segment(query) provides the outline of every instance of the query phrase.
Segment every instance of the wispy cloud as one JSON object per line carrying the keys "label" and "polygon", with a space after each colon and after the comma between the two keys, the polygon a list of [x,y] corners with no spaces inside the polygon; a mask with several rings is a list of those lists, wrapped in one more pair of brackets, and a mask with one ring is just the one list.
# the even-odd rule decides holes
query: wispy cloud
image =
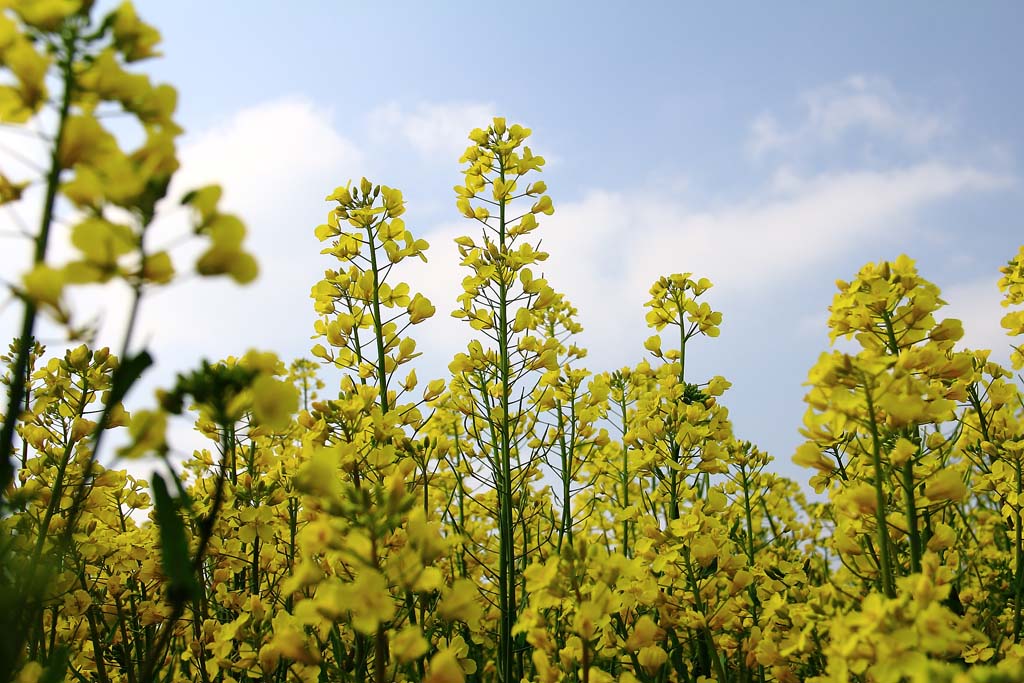
{"label": "wispy cloud", "polygon": [[924,145],[951,131],[953,126],[947,118],[913,102],[896,90],[887,79],[855,74],[837,83],[825,85],[802,93],[798,99],[799,117],[793,122],[783,122],[773,113],[762,113],[751,123],[749,147],[754,156],[790,153],[809,146],[832,145],[855,133],[879,137],[907,145]]}
{"label": "wispy cloud", "polygon": [[248,247],[260,261],[261,277],[253,284],[242,289],[230,282],[194,282],[161,294],[146,320],[162,329],[154,336],[165,344],[195,344],[215,353],[236,353],[242,345],[268,346],[297,351],[304,344],[286,339],[285,329],[291,337],[307,337],[312,314],[308,291],[325,267],[312,228],[325,221],[328,207],[323,198],[332,188],[364,170],[367,160],[363,152],[339,129],[330,112],[306,100],[285,98],[242,110],[219,125],[189,140],[181,149],[182,170],[176,177],[171,196],[210,182],[218,182],[224,189],[222,208],[242,215],[249,228]]}
{"label": "wispy cloud", "polygon": [[385,144],[396,139],[409,146],[423,157],[441,159],[455,163],[469,143],[467,137],[468,131],[487,124],[497,113],[496,108],[492,103],[470,102],[438,103],[421,102],[410,107],[403,107],[394,102],[374,109],[366,116],[366,123],[372,141],[376,144]]}
{"label": "wispy cloud", "polygon": [[[768,189],[752,188],[748,197],[734,206],[718,208],[693,207],[668,194],[640,195],[594,190],[580,201],[556,204],[556,214],[545,221],[544,244],[556,269],[555,285],[565,289],[581,311],[585,327],[593,331],[594,355],[610,355],[621,347],[623,326],[639,339],[643,334],[640,311],[650,285],[661,274],[690,271],[716,282],[715,297],[738,303],[749,292],[784,291],[812,272],[859,266],[848,263],[850,250],[858,244],[892,242],[895,249],[905,248],[911,234],[897,227],[910,224],[915,214],[943,200],[1006,188],[1011,179],[976,168],[927,163],[886,171],[862,171],[814,176],[796,181],[783,197]],[[606,314],[608,310],[622,311],[636,319],[633,326]],[[744,315],[769,315],[763,311],[744,311]]]}
{"label": "wispy cloud", "polygon": [[999,305],[1003,297],[997,287],[998,278],[994,275],[969,281],[957,283],[943,289],[942,297],[949,305],[941,310],[940,317],[957,318],[963,322],[964,336],[961,341],[961,347],[976,349],[988,349],[992,351],[991,359],[1009,368],[1010,345],[1016,341],[1008,336],[1000,323],[1009,310]]}

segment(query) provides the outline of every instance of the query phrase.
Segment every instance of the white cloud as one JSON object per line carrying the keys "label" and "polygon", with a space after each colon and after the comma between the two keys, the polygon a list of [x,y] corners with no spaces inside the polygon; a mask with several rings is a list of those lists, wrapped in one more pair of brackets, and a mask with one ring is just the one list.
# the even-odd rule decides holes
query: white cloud
{"label": "white cloud", "polygon": [[[163,366],[191,365],[199,354],[215,357],[245,351],[248,345],[302,351],[311,328],[312,312],[308,291],[326,265],[312,229],[326,217],[325,194],[361,169],[366,160],[356,146],[338,132],[329,112],[304,99],[286,98],[243,109],[212,128],[184,140],[178,155],[182,165],[146,241],[150,249],[179,242],[189,231],[187,214],[177,201],[187,190],[217,181],[224,188],[221,209],[241,215],[248,228],[247,247],[260,261],[261,277],[251,286],[242,288],[222,278],[199,280],[188,277],[203,242],[197,240],[171,251],[184,282],[146,294],[136,335],[137,345],[150,345]],[[106,286],[76,287],[71,295],[79,322],[96,318],[102,321],[96,343],[119,348],[129,308],[129,290],[116,281]],[[74,256],[65,230],[54,230],[49,260],[58,264]],[[25,267],[26,259],[4,259],[3,277],[12,279]],[[26,216],[39,214],[32,196],[20,206]],[[2,320],[14,330],[13,315]]]}
{"label": "white cloud", "polygon": [[387,143],[397,138],[414,149],[423,157],[456,161],[470,143],[467,139],[468,131],[487,125],[495,115],[496,107],[490,103],[429,103],[423,102],[406,109],[394,102],[372,110],[367,116],[367,124],[372,140],[378,144]]}
{"label": "white cloud", "polygon": [[[14,183],[31,181],[19,201],[5,204],[0,209],[0,322],[0,343],[5,351],[8,341],[19,334],[23,309],[20,301],[7,291],[7,284],[20,284],[21,278],[33,263],[34,245],[33,237],[37,234],[45,200],[45,177],[49,162],[49,139],[56,125],[56,113],[46,108],[23,127],[0,127],[0,171]],[[74,222],[75,213],[58,201],[47,244],[46,259],[49,264],[64,264],[73,254],[66,227]],[[56,353],[65,339],[64,330],[51,323],[44,313],[38,317],[34,335]],[[75,308],[75,322],[79,326],[92,317]],[[77,295],[72,301],[84,299]]]}
{"label": "white cloud", "polygon": [[269,214],[276,216],[288,215],[294,194],[324,196],[329,189],[326,185],[310,191],[307,186],[310,180],[333,179],[340,166],[355,167],[364,162],[364,156],[351,141],[341,135],[335,127],[331,113],[302,98],[285,98],[243,109],[221,124],[186,141],[181,150],[182,169],[175,177],[175,188],[180,190],[211,182],[221,183],[224,187],[224,205],[231,209],[244,212],[251,217]]}
{"label": "white cloud", "polygon": [[[147,242],[152,247],[174,242],[188,232],[187,212],[176,203],[187,190],[210,183],[220,183],[224,192],[220,209],[240,214],[248,228],[247,247],[260,261],[260,279],[244,288],[224,278],[202,279],[187,276],[203,243],[199,240],[173,251],[183,282],[147,294],[135,336],[135,348],[148,347],[156,357],[159,369],[148,380],[167,382],[174,371],[193,367],[200,357],[218,358],[254,347],[278,350],[284,358],[308,354],[314,314],[308,291],[326,269],[338,264],[320,253],[322,246],[313,235],[314,226],[324,221],[328,207],[323,197],[335,186],[360,175],[372,175],[381,162],[385,122],[423,154],[461,154],[468,131],[491,120],[494,108],[486,104],[419,104],[407,112],[385,106],[353,132],[342,133],[329,112],[302,98],[283,98],[240,110],[213,127],[185,139],[178,152],[182,164]],[[429,323],[416,332],[422,345],[445,350],[432,355],[443,367],[448,351],[459,346],[465,327],[448,317],[463,278],[452,240],[462,227],[446,226],[426,235],[434,244],[429,265],[403,264],[410,275],[400,274],[429,294],[438,306],[440,325],[432,328]],[[75,307],[82,319],[99,316],[102,321],[97,343],[117,346],[125,326],[130,299],[127,287],[114,283],[74,290]],[[65,239],[56,240],[53,260],[60,263],[73,255]],[[4,276],[13,278],[21,271],[24,260],[4,259]],[[365,131],[363,125],[378,126],[368,137],[369,153],[351,141]],[[14,332],[14,314],[1,321]]]}
{"label": "white cloud", "polygon": [[952,126],[946,119],[917,106],[902,95],[885,79],[860,75],[853,75],[837,83],[823,86],[803,93],[799,98],[801,120],[789,128],[768,112],[758,116],[751,125],[749,147],[755,155],[777,152],[799,151],[802,147],[833,144],[854,131],[881,137],[904,144],[923,145],[950,131]]}
{"label": "white cloud", "polygon": [[773,114],[763,113],[755,118],[750,127],[750,139],[747,146],[755,156],[771,151],[780,149],[791,143],[797,135],[782,130],[781,125]]}
{"label": "white cloud", "polygon": [[[312,234],[316,225],[324,221],[328,207],[323,198],[334,187],[363,170],[365,155],[336,129],[330,113],[305,100],[288,98],[243,109],[220,124],[186,141],[180,149],[181,166],[168,197],[177,198],[190,189],[214,182],[223,186],[222,210],[239,214],[248,226],[247,249],[257,255],[261,276],[250,286],[241,287],[224,278],[190,280],[156,292],[144,303],[140,339],[151,338],[158,359],[193,364],[198,354],[214,358],[242,352],[251,347],[277,349],[286,354],[305,353],[313,319],[309,290],[330,263],[318,253],[322,247]],[[185,212],[168,200],[153,245],[188,231]],[[196,248],[175,251],[179,270],[187,272],[196,257]],[[112,334],[121,329],[120,316],[114,316],[106,329]]]}
{"label": "white cloud", "polygon": [[942,298],[948,302],[948,306],[944,308],[937,314],[939,318],[957,318],[963,323],[964,335],[960,343],[961,347],[975,349],[988,349],[992,351],[991,359],[1009,368],[1010,344],[1014,341],[999,324],[1009,310],[999,305],[1003,297],[997,286],[998,277],[993,276],[956,284],[943,289]]}
{"label": "white cloud", "polygon": [[[898,243],[906,243],[906,231],[895,229],[924,207],[960,195],[996,190],[1007,186],[1011,180],[979,169],[928,163],[884,172],[856,172],[818,176],[793,182],[785,195],[754,190],[748,200],[726,208],[696,209],[667,194],[637,196],[594,190],[578,202],[556,203],[556,214],[545,220],[539,235],[549,253],[554,285],[564,291],[579,309],[595,356],[608,360],[622,347],[624,335],[636,344],[645,335],[641,310],[651,283],[661,275],[687,271],[714,281],[711,301],[739,300],[749,292],[781,291],[813,269],[834,267],[837,263],[854,270],[861,264],[845,263],[847,253],[855,246],[902,236]],[[766,312],[743,311],[743,315],[770,315]]]}
{"label": "white cloud", "polygon": [[[976,168],[927,163],[883,172],[855,172],[791,179],[784,193],[772,185],[752,190],[747,199],[727,207],[700,208],[689,205],[664,189],[639,195],[593,189],[578,201],[557,202],[554,216],[541,216],[541,227],[535,234],[552,257],[534,270],[545,270],[554,288],[565,293],[579,310],[591,368],[607,368],[634,361],[648,332],[642,317],[649,287],[660,275],[689,271],[716,283],[708,299],[729,318],[739,316],[767,330],[786,329],[790,322],[776,319],[777,312],[753,308],[745,300],[771,291],[788,302],[805,296],[800,291],[817,272],[855,272],[860,264],[850,250],[868,243],[883,248],[880,258],[896,253],[914,239],[913,233],[898,226],[911,223],[916,212],[955,197],[1005,188],[1011,180]],[[461,267],[452,239],[463,234],[476,234],[477,225],[469,221],[441,225],[423,235],[432,244],[427,265],[404,266],[401,277],[434,301],[439,313],[413,333],[434,369],[443,368],[451,354],[461,349],[469,337],[466,324],[448,317],[468,270]],[[827,340],[821,314],[812,319],[791,321],[803,337],[813,334]]]}
{"label": "white cloud", "polygon": [[39,116],[29,121],[23,128],[10,126],[0,127],[0,172],[12,183],[31,182],[24,191],[21,200],[0,206],[0,253],[4,254],[0,262],[0,282],[16,282],[31,263],[33,244],[25,235],[36,235],[44,201],[44,179],[48,162],[48,148],[42,136],[52,130],[56,117],[47,109]]}

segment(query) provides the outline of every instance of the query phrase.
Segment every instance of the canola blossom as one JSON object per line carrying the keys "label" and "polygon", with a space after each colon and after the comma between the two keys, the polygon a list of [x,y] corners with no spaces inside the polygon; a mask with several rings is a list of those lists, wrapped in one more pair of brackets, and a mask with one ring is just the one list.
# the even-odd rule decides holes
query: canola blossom
{"label": "canola blossom", "polygon": [[[610,371],[588,370],[576,309],[544,276],[559,271],[541,248],[544,219],[555,211],[528,128],[498,118],[470,132],[454,207],[468,228],[452,245],[428,246],[400,190],[362,178],[328,192],[326,221],[313,229],[328,268],[309,291],[316,317],[310,358],[291,360],[241,345],[234,357],[201,361],[139,409],[125,408],[127,393],[154,361],[133,339],[134,322],[148,292],[179,280],[185,270],[247,284],[259,274],[241,218],[220,211],[216,184],[168,198],[176,161],[175,90],[140,73],[135,64],[158,55],[159,34],[127,2],[102,17],[84,0],[19,0],[0,9],[0,121],[7,125],[52,125],[44,139],[49,163],[40,177],[0,177],[0,203],[17,203],[32,184],[45,196],[31,262],[9,291],[23,305],[20,333],[0,360],[6,393],[0,451],[0,681],[132,683],[176,682],[544,683],[987,682],[1024,680],[1024,395],[1022,346],[1011,344],[1010,369],[963,345],[961,321],[943,318],[941,293],[906,255],[870,264],[837,285],[827,322],[832,342],[848,342],[822,354],[807,375],[802,443],[791,457],[808,475],[800,483],[777,475],[772,456],[732,432],[726,378],[694,373],[695,339],[717,337],[724,313],[714,309],[712,282],[694,273],[668,274],[653,283],[645,309],[649,335],[632,366]],[[120,280],[133,292],[121,349],[97,348],[69,301],[74,287]],[[450,360],[448,377],[420,380],[413,366],[422,352],[413,335],[445,306],[473,332],[473,340]],[[437,247],[457,250],[465,276],[456,302],[432,302],[403,279],[408,259],[426,260]],[[1024,335],[1024,246],[1003,267],[998,285],[1009,343]],[[150,230],[168,199],[187,208],[198,255],[191,265]],[[186,414],[209,444],[177,462],[167,425]],[[134,150],[104,125],[106,111],[132,117],[146,134]],[[64,329],[75,344],[53,355],[34,336],[41,316]],[[132,474],[139,458],[159,458],[166,467],[147,481]],[[74,254],[57,263],[47,246],[64,229]],[[327,373],[343,378],[329,391]]]}

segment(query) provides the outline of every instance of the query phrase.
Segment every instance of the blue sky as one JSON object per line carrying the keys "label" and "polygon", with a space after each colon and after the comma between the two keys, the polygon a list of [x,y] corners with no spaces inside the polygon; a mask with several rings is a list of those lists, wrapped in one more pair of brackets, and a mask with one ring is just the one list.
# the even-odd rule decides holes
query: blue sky
{"label": "blue sky", "polygon": [[[805,373],[827,344],[825,321],[836,278],[849,279],[864,262],[909,254],[945,292],[950,316],[963,318],[971,346],[995,347],[997,359],[1008,355],[998,322],[997,270],[1024,241],[1020,156],[1024,151],[1018,67],[1024,60],[1019,34],[1024,12],[1018,3],[522,3],[245,3],[138,0],[138,12],[163,32],[165,59],[143,64],[146,71],[178,88],[184,166],[176,189],[218,179],[225,187],[225,206],[244,215],[264,276],[245,291],[224,283],[188,282],[153,298],[145,308],[143,331],[161,364],[153,380],[165,382],[200,355],[223,356],[253,346],[277,349],[285,358],[308,353],[313,315],[308,289],[331,264],[311,234],[328,209],[322,198],[335,186],[363,175],[406,192],[409,227],[431,242],[430,265],[407,271],[409,282],[432,298],[440,314],[420,328],[421,378],[438,376],[468,337],[460,322],[448,319],[461,278],[452,238],[474,228],[455,212],[453,192],[466,133],[498,113],[534,129],[533,150],[549,159],[544,175],[557,211],[537,231],[550,255],[547,278],[579,307],[591,370],[615,369],[641,360],[647,287],[661,274],[688,271],[715,281],[708,300],[725,315],[721,336],[687,356],[694,381],[722,373],[735,384],[726,397],[738,434],[772,451],[782,471],[806,479],[788,460],[799,438]],[[104,334],[114,339],[118,316],[110,312]]]}

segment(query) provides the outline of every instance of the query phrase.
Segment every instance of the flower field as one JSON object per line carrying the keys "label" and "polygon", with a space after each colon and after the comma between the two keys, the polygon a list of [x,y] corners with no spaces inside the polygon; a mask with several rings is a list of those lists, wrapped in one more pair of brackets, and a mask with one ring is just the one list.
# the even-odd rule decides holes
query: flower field
{"label": "flower field", "polygon": [[[240,343],[236,357],[201,361],[150,400],[128,394],[153,363],[134,326],[148,294],[193,274],[249,283],[259,275],[241,218],[220,210],[217,184],[169,197],[177,158],[176,90],[151,81],[136,64],[156,56],[160,35],[126,3],[104,16],[83,0],[15,0],[0,10],[0,123],[37,137],[46,161],[39,178],[0,176],[0,204],[19,204],[33,187],[42,199],[31,231],[32,261],[11,288],[21,332],[0,360],[5,391],[0,456],[0,681],[108,683],[202,682],[519,683],[1007,682],[1024,680],[1024,349],[1013,344],[1024,332],[1024,249],[1007,257],[999,285],[1012,368],[989,361],[990,351],[964,348],[961,321],[943,317],[941,293],[905,254],[871,264],[837,282],[827,323],[834,346],[808,370],[801,446],[789,457],[807,473],[801,482],[779,476],[771,455],[732,434],[727,378],[694,376],[694,340],[717,337],[723,313],[713,308],[713,284],[698,273],[667,274],[652,284],[645,313],[650,335],[631,366],[608,372],[588,370],[575,307],[545,279],[560,268],[541,248],[545,218],[556,211],[525,127],[496,118],[469,132],[453,203],[466,228],[455,244],[431,245],[418,236],[400,189],[362,179],[328,191],[326,220],[314,229],[327,270],[309,286],[317,318],[310,358],[291,361]],[[118,349],[97,348],[70,297],[74,289],[117,281],[131,290],[127,329]],[[418,379],[416,330],[449,313],[467,324],[476,339],[450,361],[447,378]],[[429,301],[403,273],[435,249],[458,249],[464,277],[457,301]],[[169,209],[188,212],[192,262],[152,239],[154,222]],[[183,462],[172,456],[169,420],[185,414],[208,444]],[[75,343],[56,354],[36,340],[44,323],[64,330]],[[76,256],[59,262],[50,247],[64,230]],[[140,458],[162,463],[150,480],[135,475]],[[143,132],[130,148],[124,122]]]}

